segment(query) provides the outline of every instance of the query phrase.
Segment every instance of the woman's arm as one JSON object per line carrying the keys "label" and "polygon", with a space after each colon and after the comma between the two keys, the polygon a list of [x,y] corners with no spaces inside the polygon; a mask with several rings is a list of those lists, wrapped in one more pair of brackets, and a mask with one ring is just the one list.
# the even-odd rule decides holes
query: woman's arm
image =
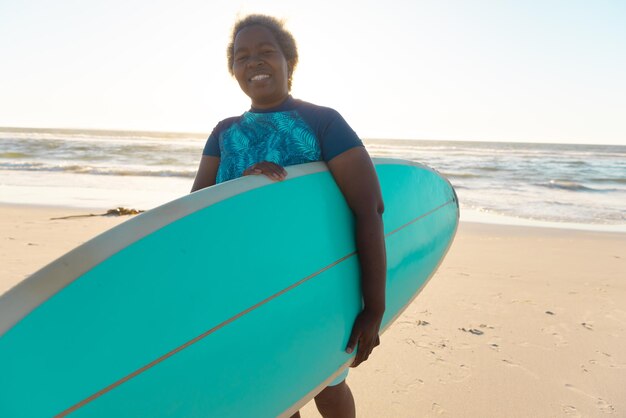
{"label": "woman's arm", "polygon": [[217,171],[220,163],[220,158],[218,157],[203,155],[201,159],[200,163],[191,191],[192,192],[214,185],[216,182]]}
{"label": "woman's arm", "polygon": [[355,367],[367,359],[373,348],[379,344],[378,334],[385,307],[386,257],[382,216],[384,207],[379,182],[372,161],[364,147],[355,147],[344,152],[328,162],[328,166],[355,217],[356,223],[356,244],[361,271],[361,280],[364,308],[355,321],[346,351],[350,354],[358,344],[357,354],[352,366]]}

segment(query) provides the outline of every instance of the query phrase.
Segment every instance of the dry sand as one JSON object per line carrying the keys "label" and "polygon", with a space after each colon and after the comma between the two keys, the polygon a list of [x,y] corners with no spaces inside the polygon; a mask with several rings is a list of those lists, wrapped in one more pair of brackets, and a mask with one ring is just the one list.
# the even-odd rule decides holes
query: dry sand
{"label": "dry sand", "polygon": [[[453,247],[436,275],[424,291],[383,336],[381,345],[366,364],[351,371],[348,381],[355,395],[359,417],[583,417],[626,416],[626,234],[583,232],[566,230],[462,223]],[[74,247],[123,221],[129,217],[93,217],[49,220],[54,217],[105,212],[101,210],[27,207],[0,205],[0,293]],[[304,418],[319,417],[311,402],[301,411]]]}

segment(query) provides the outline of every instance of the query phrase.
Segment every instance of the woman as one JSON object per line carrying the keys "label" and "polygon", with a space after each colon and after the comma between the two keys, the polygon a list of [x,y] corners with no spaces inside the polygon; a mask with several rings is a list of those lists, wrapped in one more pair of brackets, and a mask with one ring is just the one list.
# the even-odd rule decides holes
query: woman
{"label": "woman", "polygon": [[[355,217],[355,236],[360,266],[364,308],[355,321],[346,351],[351,354],[356,347],[357,351],[352,367],[356,367],[365,360],[379,343],[378,333],[385,308],[385,277],[386,271],[384,237],[382,220],[383,206],[379,183],[371,160],[361,141],[338,113],[332,109],[293,99],[290,95],[292,76],[298,61],[298,53],[294,38],[276,18],[260,15],[251,15],[235,23],[227,53],[229,70],[238,82],[242,90],[251,100],[251,109],[240,116],[226,119],[218,123],[207,141],[192,190],[194,191],[245,175],[264,175],[275,181],[283,181],[287,175],[284,166],[317,161],[325,161]],[[348,370],[315,397],[317,407],[323,417],[355,417],[355,407],[353,397],[345,380]]]}

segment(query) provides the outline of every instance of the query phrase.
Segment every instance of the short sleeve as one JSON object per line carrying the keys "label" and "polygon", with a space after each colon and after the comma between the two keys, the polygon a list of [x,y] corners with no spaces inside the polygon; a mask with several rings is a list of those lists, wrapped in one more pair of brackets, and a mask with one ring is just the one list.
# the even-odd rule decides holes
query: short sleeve
{"label": "short sleeve", "polygon": [[207,140],[202,154],[205,156],[209,156],[220,157],[219,137],[220,125],[219,123],[213,130]]}
{"label": "short sleeve", "polygon": [[362,142],[358,136],[341,115],[335,109],[327,109],[327,121],[322,128],[319,137],[323,160],[327,162],[331,160],[338,155],[354,147],[363,146]]}
{"label": "short sleeve", "polygon": [[212,132],[208,138],[203,151],[203,155],[208,156],[221,157],[220,138],[223,132],[227,130],[234,124],[238,122],[242,118],[239,116],[225,119],[219,122],[214,128]]}

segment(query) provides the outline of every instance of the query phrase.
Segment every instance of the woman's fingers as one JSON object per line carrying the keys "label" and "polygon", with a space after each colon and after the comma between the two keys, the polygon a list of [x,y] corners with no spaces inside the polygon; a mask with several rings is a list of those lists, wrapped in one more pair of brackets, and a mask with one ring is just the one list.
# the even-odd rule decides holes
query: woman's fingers
{"label": "woman's fingers", "polygon": [[365,309],[357,317],[353,326],[346,350],[349,355],[356,349],[357,352],[351,367],[356,367],[360,364],[368,359],[373,349],[380,344],[379,332],[382,316],[372,314]]}
{"label": "woman's fingers", "polygon": [[264,175],[271,179],[276,181],[280,181],[284,180],[287,174],[285,169],[279,165],[268,161],[264,161],[255,164],[250,167],[244,171],[243,175]]}
{"label": "woman's fingers", "polygon": [[351,367],[356,367],[362,363],[367,361],[372,352],[375,347],[379,345],[379,340],[378,335],[376,338],[368,340],[364,339],[363,336],[358,341],[357,353]]}

